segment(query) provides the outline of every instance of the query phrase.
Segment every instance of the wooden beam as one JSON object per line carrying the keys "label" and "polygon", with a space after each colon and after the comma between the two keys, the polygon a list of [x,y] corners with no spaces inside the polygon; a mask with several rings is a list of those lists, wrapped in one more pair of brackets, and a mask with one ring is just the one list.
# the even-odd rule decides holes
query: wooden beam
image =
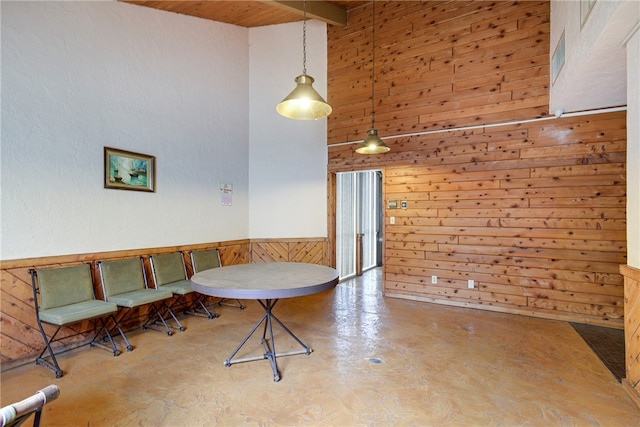
{"label": "wooden beam", "polygon": [[[306,1],[306,14],[308,19],[316,19],[329,24],[341,27],[346,27],[347,23],[347,11],[344,9],[334,4],[324,1]],[[299,13],[302,17],[304,14],[304,1],[272,0],[261,0],[262,2],[267,3],[286,10],[290,12]]]}

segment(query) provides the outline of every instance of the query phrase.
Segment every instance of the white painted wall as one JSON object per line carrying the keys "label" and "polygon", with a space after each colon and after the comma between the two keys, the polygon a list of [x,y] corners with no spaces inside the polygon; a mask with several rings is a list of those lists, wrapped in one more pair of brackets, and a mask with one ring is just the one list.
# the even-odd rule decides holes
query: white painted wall
{"label": "white painted wall", "polygon": [[[0,260],[230,240],[248,238],[249,178],[248,166],[249,152],[249,33],[248,29],[112,1],[90,2],[1,2],[2,36],[2,100]],[[157,156],[157,192],[149,193],[103,189],[103,150],[104,145]],[[233,183],[233,207],[220,207],[219,183]]]}
{"label": "white painted wall", "polygon": [[550,82],[550,112],[560,109],[570,112],[626,105],[626,52],[622,42],[640,16],[640,0],[597,0],[583,26],[581,22],[580,0],[551,0],[551,12],[550,59],[563,32],[565,33],[566,51],[565,63],[555,82]]}
{"label": "white painted wall", "polygon": [[[250,238],[322,237],[327,236],[327,141],[327,118],[315,121],[301,121],[284,118],[276,112],[276,106],[295,86],[295,78],[302,73],[303,65],[302,40],[302,22],[254,28],[250,32],[250,86],[251,90],[250,111],[250,198],[249,224]],[[326,99],[326,74],[327,64],[326,25],[317,21],[307,21],[307,73],[315,79],[314,88]]]}
{"label": "white painted wall", "polygon": [[636,30],[626,45],[627,57],[627,85],[628,99],[627,122],[627,258],[627,264],[632,267],[640,269],[640,31],[636,26]]}

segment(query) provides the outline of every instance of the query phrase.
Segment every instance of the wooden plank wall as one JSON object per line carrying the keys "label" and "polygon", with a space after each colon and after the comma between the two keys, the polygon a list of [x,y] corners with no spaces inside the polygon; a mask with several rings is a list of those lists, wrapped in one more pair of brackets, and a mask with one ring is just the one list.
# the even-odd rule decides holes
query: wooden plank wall
{"label": "wooden plank wall", "polygon": [[269,262],[303,262],[324,265],[329,265],[327,254],[327,239],[308,238],[295,240],[289,239],[251,239],[251,263]]}
{"label": "wooden plank wall", "polygon": [[[549,60],[549,1],[503,2],[463,1],[376,1],[375,64],[375,122],[381,136],[449,128],[545,116],[548,110]],[[362,7],[350,10],[347,28],[328,26],[328,101],[334,108],[328,119],[328,143],[332,144],[363,139],[371,125],[372,5],[368,3]]]}
{"label": "wooden plank wall", "polygon": [[640,270],[625,266],[621,266],[621,272],[624,276],[625,300],[625,349],[626,359],[625,363],[626,373],[623,384],[635,401],[640,405]]}
{"label": "wooden plank wall", "polygon": [[[96,296],[102,298],[101,284],[96,262],[101,261],[139,257],[143,258],[147,280],[152,283],[149,255],[179,251],[183,254],[189,277],[194,273],[188,255],[189,251],[219,248],[221,256],[222,265],[233,265],[251,262],[282,261],[312,262],[321,264],[325,263],[327,242],[326,238],[317,239],[287,239],[259,240],[255,244],[248,240],[243,240],[135,250],[126,250],[104,253],[82,254],[2,261],[0,267],[0,370],[5,370],[34,360],[43,347],[43,341],[37,326],[29,270],[33,269],[87,263],[91,265]],[[60,351],[87,343],[92,326],[90,322],[84,322],[61,330],[60,336],[71,336],[79,331],[80,335],[57,344],[55,351]],[[125,330],[140,327],[148,312],[147,307],[143,307],[134,314],[131,321],[123,325]],[[278,252],[273,247],[280,251],[280,257],[268,257],[262,254]],[[46,324],[47,331],[56,330]]]}
{"label": "wooden plank wall", "polygon": [[[329,76],[328,99],[334,111],[329,118],[329,172],[365,169],[383,169],[384,200],[407,200],[407,209],[385,210],[384,291],[389,296],[623,328],[623,279],[618,266],[626,263],[626,127],[625,112],[558,118],[548,115],[549,2],[392,2],[376,1],[376,126],[393,151],[383,155],[365,156],[354,153],[356,146],[342,143],[363,139],[370,124],[371,4],[350,11],[348,28],[329,27]],[[467,288],[467,279],[474,279],[476,288]],[[438,276],[438,284],[431,284],[431,275]],[[511,123],[506,126],[478,126]]]}

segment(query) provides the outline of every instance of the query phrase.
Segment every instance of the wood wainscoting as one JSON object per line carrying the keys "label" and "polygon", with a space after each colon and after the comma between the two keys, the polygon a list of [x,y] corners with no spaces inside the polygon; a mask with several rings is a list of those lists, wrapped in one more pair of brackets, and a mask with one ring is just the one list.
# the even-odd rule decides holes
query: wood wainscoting
{"label": "wood wainscoting", "polygon": [[289,239],[251,239],[251,263],[270,262],[303,262],[324,265],[330,265],[327,250],[328,246],[327,239],[309,238],[295,240]]}
{"label": "wood wainscoting", "polygon": [[619,268],[624,277],[625,329],[625,358],[626,377],[623,381],[623,385],[635,401],[640,407],[640,269],[633,268],[624,264]]}
{"label": "wood wainscoting", "polygon": [[[223,242],[107,252],[0,261],[0,325],[1,329],[0,352],[0,367],[2,371],[27,363],[35,359],[43,347],[43,343],[36,321],[31,280],[29,270],[33,269],[87,263],[91,266],[97,299],[103,297],[97,262],[101,261],[139,257],[143,258],[147,280],[151,283],[151,272],[148,260],[149,255],[176,252],[181,252],[185,260],[189,277],[193,274],[191,263],[188,255],[189,251],[219,248],[223,265],[232,265],[253,262],[290,261],[326,264],[327,238],[304,238],[302,239],[268,239],[252,241],[248,239]],[[57,344],[55,351],[62,351],[83,345],[89,340],[93,327],[91,322],[83,322],[64,329],[59,333],[61,337],[80,334]],[[126,325],[121,325],[127,330],[139,327],[149,310],[142,306]]]}

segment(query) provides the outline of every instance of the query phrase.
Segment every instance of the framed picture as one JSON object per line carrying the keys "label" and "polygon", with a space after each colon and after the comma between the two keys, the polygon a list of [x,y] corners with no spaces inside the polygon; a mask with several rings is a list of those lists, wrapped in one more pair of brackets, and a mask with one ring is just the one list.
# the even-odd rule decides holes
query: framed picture
{"label": "framed picture", "polygon": [[152,192],[155,192],[155,157],[148,155],[107,147],[104,147],[104,188]]}

